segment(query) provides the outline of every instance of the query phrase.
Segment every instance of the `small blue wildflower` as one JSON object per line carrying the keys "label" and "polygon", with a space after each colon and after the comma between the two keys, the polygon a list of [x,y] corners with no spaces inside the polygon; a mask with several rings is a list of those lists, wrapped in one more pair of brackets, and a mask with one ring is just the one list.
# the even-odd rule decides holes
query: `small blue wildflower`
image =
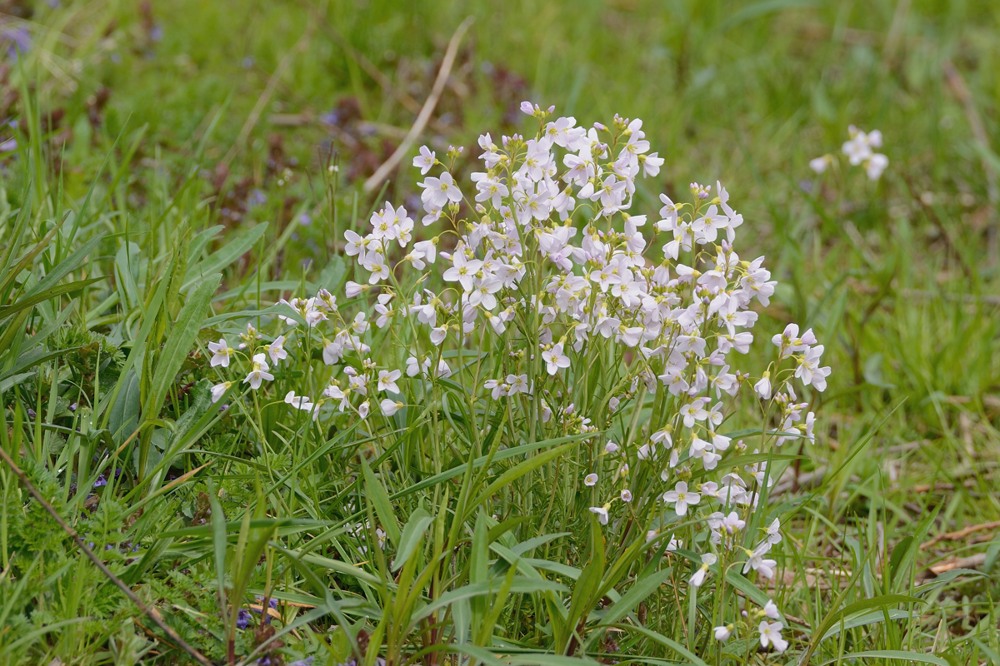
{"label": "small blue wildflower", "polygon": [[[268,602],[269,607],[273,609],[277,608],[278,600],[274,598],[270,598]],[[265,614],[263,620],[263,624],[270,624],[272,618],[269,614]],[[256,599],[259,604],[263,604],[263,597],[257,595]],[[253,609],[255,613],[261,613],[262,610]]]}
{"label": "small blue wildflower", "polygon": [[32,39],[31,35],[25,27],[15,27],[3,30],[0,34],[0,42],[5,42],[7,47],[7,53],[9,58],[16,61],[19,55],[27,53],[32,48]]}
{"label": "small blue wildflower", "polygon": [[[275,598],[270,598],[268,601],[269,608],[276,609],[279,601]],[[265,597],[257,595],[255,600],[262,605]],[[258,613],[259,611],[254,610]]]}
{"label": "small blue wildflower", "polygon": [[267,197],[265,193],[259,189],[253,189],[248,198],[248,207],[251,208],[261,205],[267,202]]}
{"label": "small blue wildflower", "polygon": [[238,613],[236,624],[237,628],[244,630],[249,626],[251,618],[251,613],[245,609],[241,608]]}
{"label": "small blue wildflower", "polygon": [[94,488],[102,487],[107,485],[107,479],[103,473],[98,476],[93,485]]}

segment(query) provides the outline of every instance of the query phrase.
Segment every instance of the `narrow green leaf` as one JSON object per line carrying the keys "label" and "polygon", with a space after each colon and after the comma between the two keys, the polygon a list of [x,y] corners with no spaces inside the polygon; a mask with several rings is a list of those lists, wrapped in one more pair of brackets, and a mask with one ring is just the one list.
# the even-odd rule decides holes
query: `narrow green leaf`
{"label": "narrow green leaf", "polygon": [[[861,626],[865,626],[885,622],[886,618],[886,611],[882,610],[877,610],[873,611],[866,611],[845,618],[827,631],[821,638],[821,642],[835,636],[841,632]],[[910,612],[898,609],[890,609],[888,612],[890,620],[905,620],[912,616]]]}
{"label": "narrow green leaf", "polygon": [[225,516],[213,486],[210,482],[207,492],[211,509],[211,520],[214,562],[218,595],[222,617],[226,617],[225,610],[227,605],[226,592],[226,567],[227,533]]}
{"label": "narrow green leaf", "polygon": [[[482,583],[488,581],[489,561],[489,532],[486,513],[481,507],[476,519],[471,542],[471,550],[469,562],[469,582],[473,584]],[[482,620],[488,609],[484,599],[474,599],[471,604],[472,624],[477,627],[482,627]]]}
{"label": "narrow green leaf", "polygon": [[665,647],[684,658],[689,660],[689,663],[695,666],[708,666],[708,664],[681,644],[657,632],[642,626],[629,624],[630,625],[615,625],[619,628],[629,632],[634,632],[640,634]]}
{"label": "narrow green leaf", "polygon": [[[4,265],[4,272],[0,278],[0,294],[6,291],[14,282],[20,274],[31,266],[35,258],[40,253],[50,245],[50,241],[58,232],[62,224],[66,218],[59,222],[37,243],[11,267]],[[10,250],[13,250],[13,243]]]}
{"label": "narrow green leaf", "polygon": [[576,444],[571,442],[542,452],[521,462],[503,473],[482,492],[475,504],[480,505],[486,502],[495,493],[509,485],[514,481],[546,464],[564,453]]}
{"label": "narrow green leaf", "polygon": [[827,664],[848,662],[854,660],[881,659],[891,659],[930,664],[938,666],[950,666],[949,662],[943,658],[927,654],[901,650],[871,650],[859,652],[847,653],[820,663],[816,666],[823,666]]}
{"label": "narrow green leaf", "polygon": [[[484,648],[472,645],[458,643],[447,646],[448,651],[466,656],[490,666],[505,666],[505,662],[501,661],[488,650]],[[475,663],[470,660],[469,663]]]}
{"label": "narrow green leaf", "polygon": [[53,299],[59,296],[80,290],[91,284],[104,278],[92,278],[88,279],[76,281],[50,288],[44,291],[33,291],[28,295],[24,296],[10,305],[0,308],[0,321],[4,320],[8,317],[20,311],[30,308],[39,303]]}
{"label": "narrow green leaf", "polygon": [[393,501],[439,484],[464,474],[471,464],[473,469],[481,467],[488,462],[497,463],[512,458],[527,454],[546,447],[560,444],[569,441],[580,441],[590,435],[573,435],[549,440],[525,444],[514,447],[497,452],[494,456],[484,455],[477,458],[470,463],[463,463],[426,479],[395,493],[390,496]]}
{"label": "narrow green leaf", "polygon": [[537,570],[548,571],[567,578],[574,581],[578,579],[581,573],[581,569],[558,562],[536,558],[520,558],[520,562]]}
{"label": "narrow green leaf", "polygon": [[[415,624],[439,610],[446,607],[460,599],[470,599],[481,596],[487,596],[492,594],[500,587],[496,581],[485,581],[487,582],[466,585],[442,594],[435,600],[416,611],[410,619],[411,624]],[[523,577],[515,577],[511,584],[509,592],[513,594],[530,594],[547,591],[558,592],[566,592],[566,587],[558,583],[541,579],[530,579]]]}
{"label": "narrow green leaf", "polygon": [[519,543],[510,549],[518,555],[524,555],[541,546],[554,540],[565,536],[569,536],[570,532],[560,532],[562,533],[546,534],[531,538]]}
{"label": "narrow green leaf", "polygon": [[488,526],[485,512],[481,508],[475,523],[471,545],[469,578],[472,583],[486,582],[488,574],[489,558]]}
{"label": "narrow green leaf", "polygon": [[925,603],[916,597],[899,594],[888,594],[873,598],[861,600],[850,604],[828,615],[816,630],[815,635],[821,636],[817,644],[826,638],[830,629],[841,621],[864,611],[876,609],[885,609],[892,610],[890,607],[902,604]]}
{"label": "narrow green leaf", "polygon": [[63,259],[50,270],[41,281],[30,290],[27,294],[32,295],[50,290],[67,275],[71,272],[81,267],[104,239],[104,235],[98,235],[83,244],[71,254]]}
{"label": "narrow green leaf", "polygon": [[305,564],[315,565],[324,569],[347,576],[372,585],[380,585],[384,583],[381,579],[352,564],[308,553],[303,554],[301,551],[289,549],[286,552]]}
{"label": "narrow green leaf", "polygon": [[727,581],[737,589],[742,592],[759,606],[763,607],[770,600],[770,596],[758,588],[740,573],[739,569],[735,568],[728,568],[725,575]]}
{"label": "narrow green leaf", "polygon": [[589,658],[583,657],[572,657],[561,655],[534,653],[522,654],[512,655],[507,658],[507,663],[513,666],[570,666],[595,665],[600,663]]}

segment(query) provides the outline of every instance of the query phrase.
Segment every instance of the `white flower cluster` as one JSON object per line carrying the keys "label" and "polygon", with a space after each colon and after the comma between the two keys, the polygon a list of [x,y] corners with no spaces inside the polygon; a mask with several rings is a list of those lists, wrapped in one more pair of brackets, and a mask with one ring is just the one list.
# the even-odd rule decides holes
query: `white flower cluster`
{"label": "white flower cluster", "polygon": [[[867,132],[860,130],[852,124],[849,128],[849,139],[842,145],[842,152],[848,159],[851,166],[862,166],[865,170],[869,179],[874,181],[879,179],[889,163],[887,156],[873,150],[882,147],[882,133],[878,130]],[[824,173],[835,161],[835,157],[831,153],[812,159],[809,164],[811,169],[818,174]]]}
{"label": "white flower cluster", "polygon": [[[241,360],[250,368],[242,382],[254,390],[259,390],[265,381],[269,382],[275,380],[270,371],[272,363],[275,367],[282,361],[288,358],[288,352],[284,349],[285,335],[280,335],[269,342],[264,342],[253,325],[248,323],[246,331],[240,334],[241,343],[235,348],[230,347],[225,338],[221,338],[216,342],[209,342],[207,346],[212,355],[210,361],[210,367],[229,368],[233,357]],[[218,402],[235,382],[227,381],[213,386],[211,390],[212,403]],[[246,353],[249,348],[251,353]]]}
{"label": "white flower cluster", "polygon": [[[551,112],[526,103],[521,108],[540,124],[536,136],[479,137],[483,169],[471,175],[472,189],[465,192],[433,151],[424,146],[412,163],[421,172],[422,225],[444,223],[444,232],[420,241],[409,211],[388,203],[370,218],[367,234],[346,231],[346,252],[366,274],[366,283],[348,281],[345,295],[370,307],[349,317],[329,292],[285,301],[284,323],[294,328],[263,347],[253,335],[247,384],[254,391],[270,379],[267,354],[276,365],[286,336],[296,335],[303,350],[318,341],[327,370],[320,396],[286,395],[285,402],[320,419],[349,413],[370,421],[372,396],[387,418],[446,376],[476,395],[562,434],[610,432],[616,416],[652,406],[649,425],[605,446],[582,481],[597,502],[590,509],[602,525],[614,527],[620,514],[612,507],[640,502],[655,508],[648,540],[669,537],[668,553],[681,547],[672,533],[679,524],[694,525],[692,546],[704,552],[689,584],[701,586],[712,572],[741,561],[743,573],[773,580],[777,563],[767,555],[781,539],[778,519],[773,520],[757,543],[744,532],[771,480],[767,463],[727,465],[727,452],[766,453],[767,446],[794,438],[812,441],[814,416],[797,397],[791,381],[823,391],[830,369],[820,365],[824,349],[810,329],[801,334],[794,323],[773,338],[779,356],[757,382],[735,367],[738,356],[749,353],[758,316],[755,306],[767,307],[776,285],[761,258],[742,260],[732,246],[744,218],[731,207],[725,187],[691,183],[692,203],[677,203],[662,193],[657,217],[630,214],[640,176],[656,176],[664,163],[646,141],[641,121],[615,117],[610,126],[580,127],[572,117],[550,118]],[[763,434],[755,450],[723,433],[727,409],[744,385],[750,385],[777,427]],[[576,386],[594,364],[621,376],[604,389],[608,394],[584,415],[575,405]],[[384,330],[397,347],[378,360],[407,358],[401,367],[380,366],[372,357],[373,335]],[[761,622],[761,644],[784,650],[780,622]],[[212,365],[227,366],[231,351],[224,339],[214,344]],[[643,476],[659,480],[658,490],[631,485],[643,465]],[[464,354],[491,362],[449,366],[445,359],[462,359]],[[223,382],[212,391],[217,400],[232,382]],[[777,620],[777,610],[764,609],[766,617]],[[431,267],[440,261],[446,266],[435,275]]]}
{"label": "white flower cluster", "polygon": [[[763,648],[773,647],[776,652],[784,652],[788,646],[788,641],[780,634],[784,627],[778,608],[770,599],[761,609],[754,611],[753,615],[746,611],[742,613],[744,619],[748,624],[752,618],[761,619],[756,628],[758,632],[760,643]],[[720,641],[726,641],[731,637],[736,628],[732,623],[713,628],[713,636]],[[776,621],[769,623],[768,619]]]}

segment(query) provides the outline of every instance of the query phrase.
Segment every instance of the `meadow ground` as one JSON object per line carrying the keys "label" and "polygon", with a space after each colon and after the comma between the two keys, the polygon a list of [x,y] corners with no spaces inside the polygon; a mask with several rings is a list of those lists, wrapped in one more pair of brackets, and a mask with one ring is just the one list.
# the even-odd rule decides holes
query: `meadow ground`
{"label": "meadow ground", "polygon": [[[647,0],[475,3],[453,2],[23,2],[0,0],[0,401],[2,405],[0,496],[0,664],[186,663],[195,651],[213,663],[577,663],[1000,664],[1000,278],[1000,3],[937,0],[721,3]],[[323,387],[322,341],[289,334],[291,357],[260,392],[208,363],[221,336],[234,346],[249,321],[273,333],[281,299],[329,288],[352,318],[360,302],[344,296],[345,285],[369,275],[345,256],[345,231],[362,231],[385,200],[421,208],[412,159],[419,145],[465,147],[450,168],[466,186],[478,153],[477,134],[533,133],[538,124],[518,110],[524,99],[575,117],[581,125],[637,117],[664,166],[637,186],[635,206],[655,217],[661,191],[687,202],[690,182],[724,183],[743,217],[738,246],[744,260],[764,255],[778,287],[767,306],[755,306],[762,335],[740,366],[757,376],[768,366],[768,338],[792,320],[815,330],[832,370],[827,391],[803,393],[816,417],[815,443],[796,440],[740,464],[768,463],[776,482],[751,527],[780,515],[784,533],[771,579],[731,567],[700,588],[689,583],[708,534],[687,521],[649,523],[683,536],[692,550],[667,551],[666,537],[648,546],[627,520],[600,526],[584,476],[598,456],[584,426],[543,422],[534,396],[508,408],[467,388],[493,347],[449,352],[457,375],[404,385],[406,409],[373,405],[369,421],[350,410],[313,422],[281,400],[288,389]],[[638,358],[609,346],[553,377],[575,377],[557,390],[592,410],[600,441],[630,439],[676,406],[664,392],[624,391],[632,420],[599,419]],[[840,153],[850,125],[881,132],[889,166],[876,181]],[[779,604],[787,650],[764,649],[738,616],[772,597]],[[365,334],[377,367],[403,367],[404,343],[432,349],[425,337],[381,336],[374,327]],[[397,169],[371,179],[405,140],[429,97],[434,108]],[[727,404],[726,425],[754,419],[753,392]],[[549,379],[509,337],[494,342]],[[827,153],[837,162],[818,175],[809,162]],[[210,390],[225,379],[236,381],[220,404]],[[740,625],[728,641],[715,640],[714,626]],[[545,345],[529,316],[523,338]],[[748,439],[774,430],[758,419]]]}

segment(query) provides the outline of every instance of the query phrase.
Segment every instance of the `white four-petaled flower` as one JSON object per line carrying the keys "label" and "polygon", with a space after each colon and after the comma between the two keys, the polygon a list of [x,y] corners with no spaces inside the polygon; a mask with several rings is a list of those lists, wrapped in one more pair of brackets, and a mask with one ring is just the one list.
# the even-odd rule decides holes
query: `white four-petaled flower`
{"label": "white four-petaled flower", "polygon": [[776,652],[782,653],[788,648],[788,641],[782,637],[781,632],[783,626],[781,622],[769,622],[762,620],[759,625],[760,641],[762,647],[766,648],[772,646]]}
{"label": "white four-petaled flower", "polygon": [[414,157],[413,162],[413,166],[420,169],[421,175],[426,175],[434,165],[436,162],[436,156],[434,152],[429,150],[426,146],[421,146],[418,156]]}
{"label": "white four-petaled flower", "polygon": [[686,515],[689,506],[699,504],[701,497],[699,493],[689,491],[687,482],[682,481],[677,483],[674,489],[663,493],[663,501],[668,504],[674,504],[674,509],[677,515],[682,516]]}
{"label": "white four-petaled flower", "polygon": [[559,342],[542,353],[542,357],[546,364],[547,373],[554,376],[560,368],[570,368],[570,360],[563,350],[563,343]]}
{"label": "white four-petaled flower", "polygon": [[402,374],[401,370],[380,370],[378,374],[377,389],[380,392],[390,392],[399,394],[400,390],[396,381],[401,378]]}
{"label": "white four-petaled flower", "polygon": [[229,346],[224,338],[220,338],[218,342],[209,342],[207,346],[213,355],[210,361],[210,366],[215,367],[219,366],[224,367],[228,367],[231,355],[236,351]]}
{"label": "white four-petaled flower", "polygon": [[263,381],[273,381],[274,376],[268,372],[269,367],[266,361],[265,353],[258,353],[253,356],[252,361],[252,368],[244,380],[244,383],[248,383],[253,390],[259,389]]}

